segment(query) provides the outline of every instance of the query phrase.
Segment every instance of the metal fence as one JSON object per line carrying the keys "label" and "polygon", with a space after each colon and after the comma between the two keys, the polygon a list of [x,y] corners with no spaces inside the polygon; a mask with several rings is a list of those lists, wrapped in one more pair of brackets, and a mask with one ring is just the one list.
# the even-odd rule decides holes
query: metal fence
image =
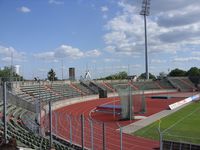
{"label": "metal fence", "polygon": [[[119,125],[119,130],[112,128],[111,124],[96,121],[82,115],[70,114],[66,114],[65,112],[55,111],[52,114],[52,134],[58,137],[67,141],[72,145],[73,144],[78,145],[83,148],[86,149],[98,149],[96,150],[103,149],[103,150],[110,149],[122,149],[123,145],[123,140],[122,127],[121,129]],[[45,117],[43,117],[42,122],[42,129],[47,135],[49,132],[49,120],[48,115]]]}

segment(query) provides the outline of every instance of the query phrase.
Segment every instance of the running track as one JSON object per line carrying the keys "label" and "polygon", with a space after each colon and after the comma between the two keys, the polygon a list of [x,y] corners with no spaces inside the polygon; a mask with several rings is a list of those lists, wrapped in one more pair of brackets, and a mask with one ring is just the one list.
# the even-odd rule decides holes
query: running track
{"label": "running track", "polygon": [[[131,123],[134,121],[117,121],[112,115],[108,115],[95,113],[90,112],[97,106],[107,103],[114,103],[112,102],[118,103],[118,99],[114,98],[107,98],[105,99],[99,99],[75,104],[64,107],[53,112],[53,132],[59,136],[69,141],[70,141],[70,121],[71,119],[72,133],[71,139],[73,143],[81,145],[81,126],[80,115],[83,114],[84,116],[84,144],[86,148],[90,148],[93,146],[94,150],[99,150],[103,149],[103,143],[102,124],[102,120],[106,122],[105,125],[105,140],[106,150],[120,150],[120,134],[118,130],[119,126],[123,126]],[[139,137],[133,136],[127,134],[123,134],[123,140],[122,144],[123,150],[150,150],[159,148],[159,142]],[[143,115],[148,116],[168,108],[168,105],[177,101],[181,100],[183,98],[174,98],[166,100],[159,100],[147,98],[147,112]],[[93,130],[91,130],[91,120],[92,118],[92,124]],[[93,140],[91,137],[91,132],[93,132]],[[94,144],[91,143],[92,139]]]}

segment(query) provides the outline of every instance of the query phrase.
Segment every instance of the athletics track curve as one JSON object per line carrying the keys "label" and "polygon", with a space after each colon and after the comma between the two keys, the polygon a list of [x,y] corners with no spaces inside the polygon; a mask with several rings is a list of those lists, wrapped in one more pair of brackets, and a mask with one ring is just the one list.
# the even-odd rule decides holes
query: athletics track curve
{"label": "athletics track curve", "polygon": [[[81,126],[80,115],[84,113],[84,144],[87,148],[91,148],[93,145],[94,150],[99,150],[103,149],[102,122],[98,121],[107,116],[106,114],[96,114],[91,112],[95,107],[106,103],[113,102],[117,103],[118,99],[116,98],[108,98],[104,99],[99,99],[73,104],[59,109],[53,112],[53,132],[64,139],[71,141],[77,144],[81,145]],[[121,126],[128,125],[134,121],[115,121],[115,117],[114,120],[105,123],[105,140],[106,150],[120,150],[120,134],[118,130],[115,130]],[[133,136],[127,134],[123,134],[122,139],[123,137],[122,147],[123,145],[123,150],[146,150],[155,149],[159,148],[159,142],[152,140],[139,137]],[[167,109],[168,105],[177,101],[181,98],[174,98],[167,100],[152,100],[149,98],[147,98],[147,110],[146,116],[156,113],[165,109]],[[72,135],[70,139],[70,120],[71,120],[72,131]],[[93,130],[91,130],[91,123],[90,119],[92,119]],[[93,132],[93,140],[91,137],[91,132]],[[92,140],[94,144],[91,143]]]}

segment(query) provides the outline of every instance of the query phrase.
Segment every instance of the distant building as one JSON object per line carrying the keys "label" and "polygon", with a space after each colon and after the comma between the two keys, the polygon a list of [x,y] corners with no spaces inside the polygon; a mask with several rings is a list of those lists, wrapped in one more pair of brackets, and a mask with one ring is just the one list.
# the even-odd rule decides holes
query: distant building
{"label": "distant building", "polygon": [[137,81],[137,76],[135,75],[131,75],[133,76],[128,76],[127,79],[133,81]]}
{"label": "distant building", "polygon": [[90,70],[86,70],[86,72],[84,76],[84,80],[91,80],[91,75],[89,71]]}
{"label": "distant building", "polygon": [[75,68],[73,67],[71,68],[69,68],[69,80],[75,80]]}
{"label": "distant building", "polygon": [[16,65],[15,64],[14,69],[13,71],[17,74],[20,75],[20,65]]}

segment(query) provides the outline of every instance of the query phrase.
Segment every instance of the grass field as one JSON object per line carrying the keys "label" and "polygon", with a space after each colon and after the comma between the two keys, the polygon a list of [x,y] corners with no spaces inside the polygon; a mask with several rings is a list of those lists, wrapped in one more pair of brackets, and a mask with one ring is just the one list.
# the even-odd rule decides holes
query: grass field
{"label": "grass field", "polygon": [[159,121],[155,122],[148,126],[132,134],[134,135],[152,139],[157,140],[159,140],[159,134],[158,129],[160,123],[160,129],[163,134],[163,139],[168,140],[180,141],[185,142],[190,142],[198,144],[200,144],[200,102],[195,102],[172,114],[164,118],[163,118]]}

